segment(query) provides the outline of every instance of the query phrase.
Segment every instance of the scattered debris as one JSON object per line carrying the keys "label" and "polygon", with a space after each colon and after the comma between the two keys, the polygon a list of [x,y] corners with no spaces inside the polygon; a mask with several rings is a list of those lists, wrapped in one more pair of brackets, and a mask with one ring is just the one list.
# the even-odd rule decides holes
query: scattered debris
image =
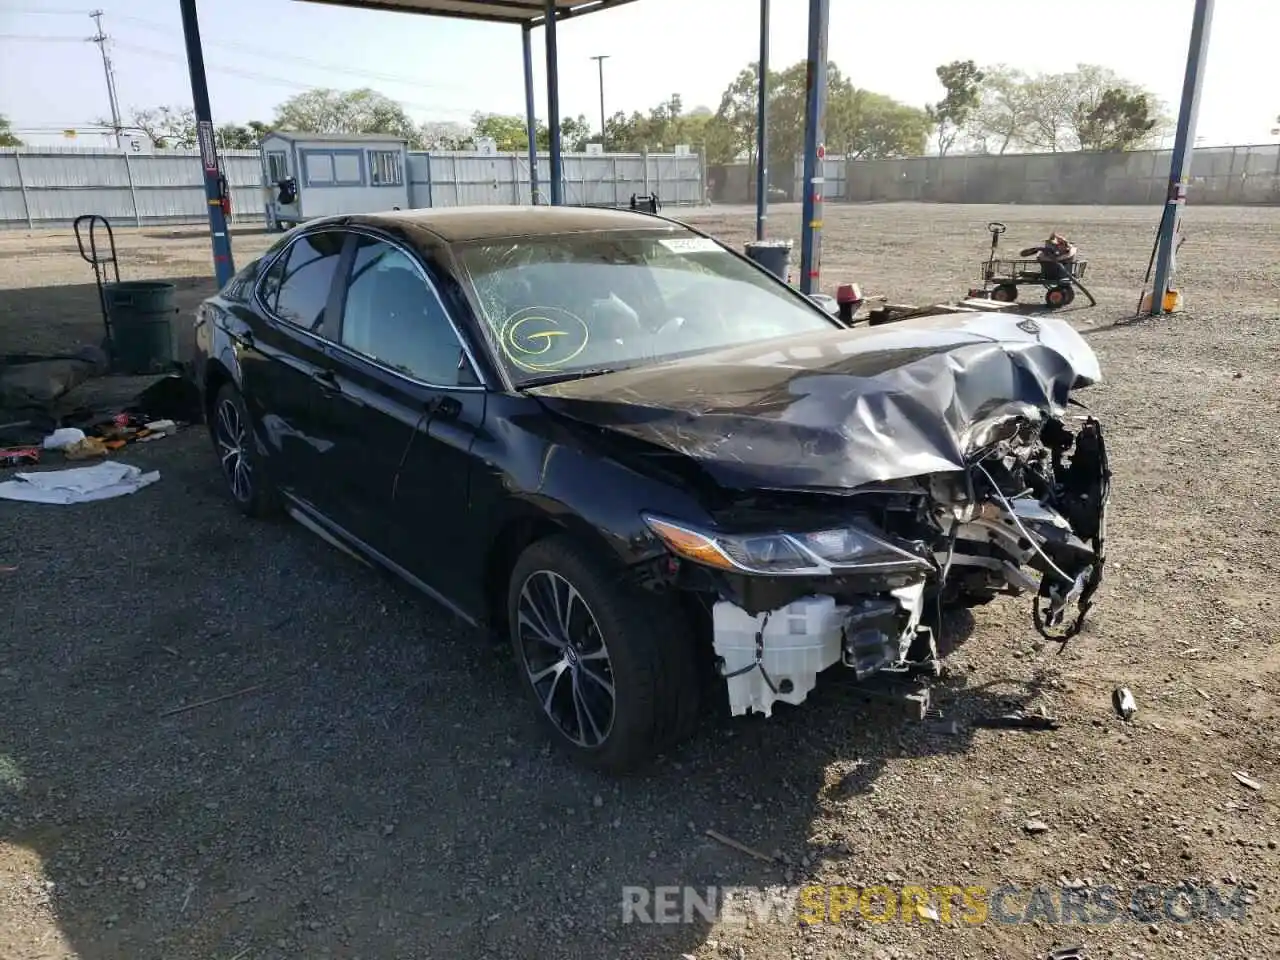
{"label": "scattered debris", "polygon": [[1196,687],[1195,692],[1205,700],[1211,702],[1211,697],[1207,692],[1202,689]]}
{"label": "scattered debris", "polygon": [[1138,709],[1135,698],[1130,690],[1124,687],[1117,687],[1113,692],[1112,698],[1115,711],[1124,720],[1131,720],[1136,714]]}
{"label": "scattered debris", "polygon": [[218,696],[168,709],[160,713],[159,717],[168,717],[185,712],[252,693],[266,686],[266,683],[258,683],[236,691]]}
{"label": "scattered debris", "polygon": [[1240,771],[1237,771],[1232,774],[1239,783],[1251,790],[1258,791],[1263,788],[1263,784],[1255,779]]}
{"label": "scattered debris", "polygon": [[1083,944],[1074,946],[1056,949],[1052,951],[1048,954],[1047,960],[1086,960],[1085,948]]}
{"label": "scattered debris", "polygon": [[917,918],[924,920],[939,922],[940,918],[939,912],[932,905],[920,903],[915,903]]}
{"label": "scattered debris", "polygon": [[0,573],[8,573],[15,572],[19,569],[17,565],[0,565]]}
{"label": "scattered debris", "polygon": [[140,468],[119,462],[107,461],[94,466],[32,473],[24,472],[15,474],[15,479],[0,483],[0,499],[63,505],[101,500],[132,493],[158,480],[160,476],[158,471],[143,473]]}
{"label": "scattered debris", "polygon": [[1050,829],[1048,824],[1038,819],[1029,819],[1023,825],[1023,829],[1027,834],[1035,835],[1047,832]]}
{"label": "scattered debris", "polygon": [[0,466],[10,467],[39,464],[40,456],[40,449],[33,447],[12,447],[0,449]]}
{"label": "scattered debris", "polygon": [[764,862],[771,863],[777,862],[775,858],[724,835],[712,829],[706,829],[706,835],[723,844]]}
{"label": "scattered debris", "polygon": [[98,437],[87,436],[69,445],[62,450],[67,460],[81,460],[106,455],[109,450],[108,444]]}
{"label": "scattered debris", "polygon": [[42,447],[46,450],[63,450],[86,439],[86,435],[83,430],[73,427],[61,427],[56,429],[42,440]]}

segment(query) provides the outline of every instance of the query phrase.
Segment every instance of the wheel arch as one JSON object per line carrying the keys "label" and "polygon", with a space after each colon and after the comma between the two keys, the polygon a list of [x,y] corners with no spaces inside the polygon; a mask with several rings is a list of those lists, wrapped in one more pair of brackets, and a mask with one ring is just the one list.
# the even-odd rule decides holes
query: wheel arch
{"label": "wheel arch", "polygon": [[203,381],[204,387],[202,399],[206,424],[212,429],[214,404],[218,394],[224,385],[229,383],[235,385],[237,380],[226,365],[216,358],[210,358],[206,362],[203,374]]}
{"label": "wheel arch", "polygon": [[485,554],[482,572],[483,584],[483,618],[486,626],[496,633],[502,633],[506,628],[508,587],[511,574],[519,558],[534,542],[554,536],[566,534],[602,557],[620,560],[619,552],[609,542],[606,536],[586,521],[572,514],[552,514],[530,506],[507,518],[497,529]]}

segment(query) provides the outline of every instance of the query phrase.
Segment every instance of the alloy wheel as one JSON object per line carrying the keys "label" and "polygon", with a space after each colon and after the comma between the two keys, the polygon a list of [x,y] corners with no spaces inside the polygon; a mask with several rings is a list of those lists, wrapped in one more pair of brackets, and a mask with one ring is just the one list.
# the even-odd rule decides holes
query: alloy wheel
{"label": "alloy wheel", "polygon": [[216,418],[215,437],[222,469],[234,497],[241,503],[249,503],[253,496],[252,471],[247,455],[247,432],[239,409],[231,399],[225,399],[219,405]]}
{"label": "alloy wheel", "polygon": [[604,743],[612,728],[615,710],[614,677],[606,644],[593,612],[576,588],[564,577],[551,570],[537,570],[527,577],[520,589],[515,630],[526,673],[543,709],[562,735],[579,747],[594,748]]}

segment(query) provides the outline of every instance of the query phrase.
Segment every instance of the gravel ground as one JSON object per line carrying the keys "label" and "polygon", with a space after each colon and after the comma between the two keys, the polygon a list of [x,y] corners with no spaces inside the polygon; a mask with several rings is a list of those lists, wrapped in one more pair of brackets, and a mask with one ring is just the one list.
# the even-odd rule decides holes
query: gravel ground
{"label": "gravel ground", "polygon": [[[1063,227],[1091,257],[1097,310],[1072,310],[1101,356],[1107,381],[1084,395],[1107,424],[1116,475],[1109,578],[1089,630],[1061,652],[1036,642],[1026,602],[1004,599],[949,624],[951,677],[936,695],[956,734],[906,723],[840,676],[825,677],[807,704],[764,719],[707,717],[696,739],[643,775],[612,781],[573,769],[546,747],[503,651],[398,584],[325,547],[298,525],[244,521],[228,504],[201,430],[129,450],[122,460],[161,471],[160,483],[122,500],[66,508],[0,503],[0,592],[9,602],[0,667],[0,958],[566,957],[709,958],[1042,958],[1050,948],[1086,941],[1092,957],[1253,958],[1280,954],[1280,712],[1280,645],[1272,580],[1280,503],[1278,476],[1280,212],[1218,208],[1193,211],[1180,275],[1190,312],[1160,322],[1118,323],[1135,302],[1156,213],[1128,208],[993,208],[890,205],[828,207],[823,281],[851,278],[900,302],[952,299],[969,283],[991,218],[1009,222],[1011,246]],[[800,884],[1117,886],[1126,900],[1143,883],[1241,890],[1249,902],[1244,920],[1057,924],[1031,913],[1029,923],[871,922],[855,914],[836,924],[693,922],[662,925],[622,923],[622,887]],[[0,338],[7,349],[62,349],[95,335],[95,299],[67,234],[0,234]],[[208,268],[208,245],[197,233],[119,231],[125,277],[195,277]],[[1057,732],[975,730],[972,719],[1022,703],[1046,706],[1064,721]],[[738,242],[752,229],[746,211],[718,208],[697,215],[703,226]],[[764,864],[705,836],[708,827],[785,860]],[[1110,708],[1113,686],[1131,688],[1140,713],[1126,724]],[[208,282],[183,281],[184,304],[199,298]],[[237,254],[262,249],[270,238],[242,236]],[[799,214],[775,209],[774,233]]]}

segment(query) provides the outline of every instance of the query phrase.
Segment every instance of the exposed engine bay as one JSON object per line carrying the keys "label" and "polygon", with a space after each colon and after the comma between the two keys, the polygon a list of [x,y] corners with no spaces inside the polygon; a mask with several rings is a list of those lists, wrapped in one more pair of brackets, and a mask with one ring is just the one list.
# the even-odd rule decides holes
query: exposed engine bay
{"label": "exposed engine bay", "polygon": [[645,515],[645,523],[668,550],[668,561],[644,575],[656,586],[680,590],[700,604],[733,713],[770,712],[774,702],[802,702],[823,670],[840,664],[862,679],[885,675],[936,676],[940,669],[930,613],[987,603],[1000,595],[1031,596],[1030,620],[1041,635],[1064,644],[1081,629],[1102,579],[1110,473],[1101,426],[1071,394],[1101,378],[1096,357],[1080,334],[1062,320],[981,313],[944,315],[808,339],[774,350],[725,351],[697,364],[666,364],[583,384],[559,384],[542,394],[551,407],[615,439],[614,456],[697,491],[708,516],[695,524],[676,517]]}
{"label": "exposed engine bay", "polygon": [[[841,576],[837,564],[824,580],[741,577],[719,578],[711,608],[712,642],[734,715],[756,710],[769,716],[773,702],[800,703],[815,686],[817,674],[840,663],[862,680],[878,674],[937,675],[940,666],[927,610],[981,605],[1001,595],[1031,596],[1031,620],[1043,637],[1064,644],[1081,629],[1102,580],[1110,473],[1100,423],[1090,416],[1071,421],[1027,412],[990,424],[966,471],[934,474],[841,497],[840,510],[860,530],[902,554],[881,573],[859,572]],[[775,519],[787,506],[755,500],[747,512],[767,512]],[[805,539],[788,537],[803,552]]]}

